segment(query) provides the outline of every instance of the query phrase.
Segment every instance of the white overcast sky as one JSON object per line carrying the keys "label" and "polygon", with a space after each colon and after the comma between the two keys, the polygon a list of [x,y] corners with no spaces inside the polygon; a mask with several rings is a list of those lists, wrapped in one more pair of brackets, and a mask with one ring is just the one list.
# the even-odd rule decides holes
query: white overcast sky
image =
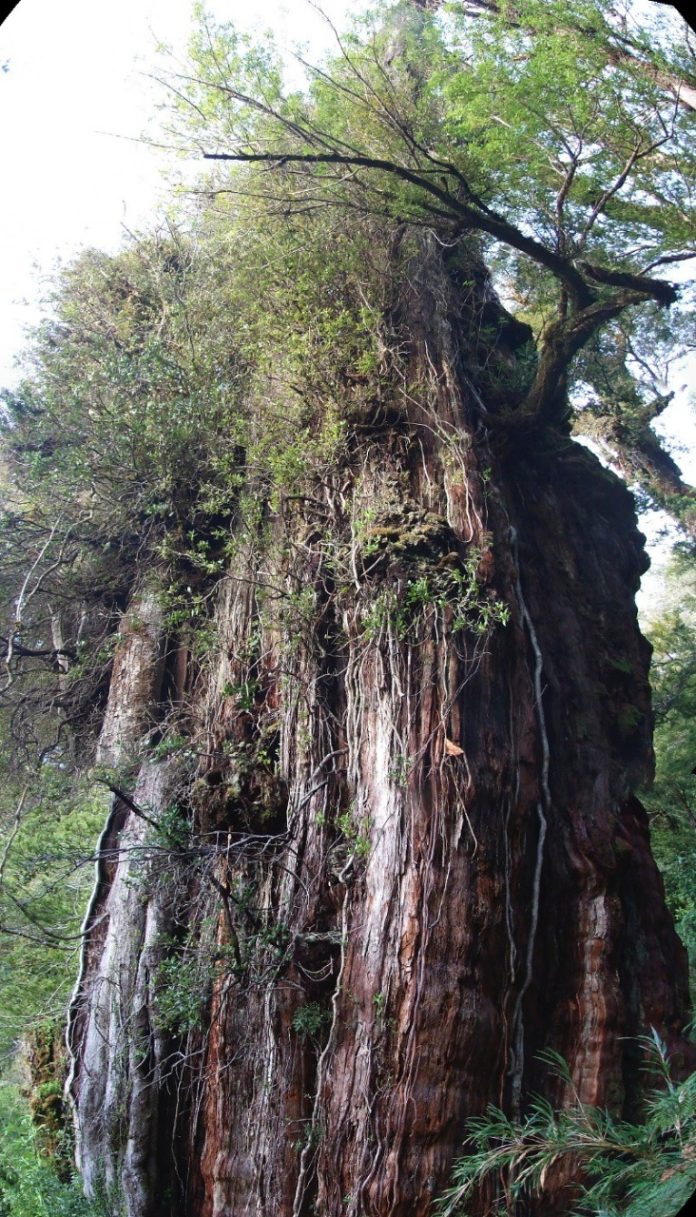
{"label": "white overcast sky", "polygon": [[[191,28],[192,0],[21,0],[0,27],[0,107],[0,161],[3,183],[0,193],[0,385],[13,381],[13,357],[22,344],[22,325],[36,317],[41,280],[59,257],[65,258],[85,244],[114,249],[122,237],[124,225],[134,230],[156,216],[159,201],[166,202],[168,190],[162,176],[169,159],[138,140],[153,125],[158,91],[146,76],[156,63],[157,43],[166,43],[182,54]],[[206,7],[219,17],[262,32],[272,26],[289,45],[301,41],[317,47],[328,32],[306,0],[250,0],[212,0]],[[327,0],[323,8],[339,22],[350,0]]]}
{"label": "white overcast sky", "polygon": [[[167,200],[169,191],[163,176],[170,158],[138,140],[155,123],[156,88],[146,77],[156,63],[157,43],[166,43],[182,54],[191,28],[192,0],[21,0],[0,27],[0,113],[0,163],[3,181],[0,196],[0,385],[10,385],[16,377],[12,362],[22,345],[22,327],[38,317],[41,285],[58,258],[67,258],[85,244],[115,249],[125,230],[147,225]],[[329,35],[307,0],[208,0],[206,7],[218,17],[261,31],[273,26],[287,45],[305,41],[316,54]],[[688,393],[681,392],[665,418],[669,434],[686,448],[678,457],[686,475],[696,481],[696,424]],[[323,9],[340,25],[345,13],[363,6],[354,0],[324,0]],[[687,368],[675,386],[691,377]]]}

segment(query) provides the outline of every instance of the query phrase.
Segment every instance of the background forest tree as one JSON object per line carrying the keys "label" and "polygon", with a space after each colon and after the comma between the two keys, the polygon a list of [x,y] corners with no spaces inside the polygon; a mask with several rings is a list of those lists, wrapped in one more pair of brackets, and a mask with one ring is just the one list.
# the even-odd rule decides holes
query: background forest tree
{"label": "background forest tree", "polygon": [[[509,606],[481,571],[494,552],[482,534],[468,559],[450,573],[408,565],[419,548],[444,544],[431,516],[412,520],[408,540],[394,502],[387,520],[368,502],[354,509],[352,553],[323,529],[327,486],[376,428],[398,429],[419,409],[441,442],[453,441],[454,424],[439,417],[414,364],[405,320],[422,241],[438,248],[456,291],[468,359],[459,372],[492,463],[481,470],[482,500],[493,499],[501,469],[567,453],[571,430],[596,438],[643,497],[669,510],[687,538],[694,536],[694,494],[650,426],[669,400],[664,369],[693,346],[691,289],[670,281],[672,270],[696,255],[693,204],[694,68],[690,35],[659,11],[649,24],[618,4],[521,2],[383,5],[337,40],[333,58],[307,70],[306,89],[285,90],[281,56],[200,15],[187,71],[170,75],[169,136],[211,162],[192,209],[113,256],[87,252],[58,281],[51,315],[35,334],[21,387],[6,396],[3,453],[3,833],[0,926],[14,944],[2,967],[2,1011],[8,1047],[26,1025],[28,987],[33,1012],[62,1009],[74,977],[75,949],[106,787],[130,791],[137,756],[177,756],[192,776],[204,750],[195,699],[219,661],[214,609],[229,569],[243,569],[250,546],[262,557],[256,591],[281,631],[304,644],[319,631],[317,590],[308,584],[305,554],[312,548],[343,614],[351,614],[350,585],[394,544],[403,546],[402,610],[384,593],[357,610],[364,647],[417,641],[430,612],[486,646],[509,617]],[[691,942],[694,899],[682,861],[693,849],[693,814],[688,765],[693,627],[686,607],[654,628],[660,774],[650,801],[671,906]],[[119,628],[141,629],[132,601],[146,573],[159,588],[169,681],[133,755],[120,767],[93,768]],[[627,660],[618,655],[611,698],[626,757],[643,727],[644,711],[618,690]],[[226,690],[242,717],[263,701],[264,659],[255,654]],[[344,809],[333,828],[357,857],[370,851],[369,827]],[[297,503],[321,512],[301,536],[288,527],[280,552],[273,521],[297,522]],[[178,699],[175,654],[188,650],[187,703]],[[145,860],[172,854],[171,824],[166,839],[148,841]],[[276,770],[269,741],[253,753],[257,771]],[[286,659],[292,679],[301,679],[302,656]],[[169,1006],[189,1014],[185,995],[176,990]],[[191,842],[184,847],[192,867],[204,865]]]}

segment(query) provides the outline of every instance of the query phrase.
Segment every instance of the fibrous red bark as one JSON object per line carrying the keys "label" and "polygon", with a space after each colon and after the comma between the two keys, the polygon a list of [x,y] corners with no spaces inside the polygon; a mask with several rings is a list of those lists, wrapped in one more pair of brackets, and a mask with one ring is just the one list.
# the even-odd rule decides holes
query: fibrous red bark
{"label": "fibrous red bark", "polygon": [[[373,418],[311,498],[279,510],[264,550],[248,542],[224,583],[216,610],[221,652],[208,682],[190,689],[199,766],[194,782],[165,761],[145,760],[136,797],[160,813],[175,799],[193,809],[197,842],[134,888],[132,852],[100,879],[70,1031],[82,1170],[94,1186],[100,1164],[112,1188],[122,1187],[129,1217],[183,1212],[193,1217],[307,1217],[427,1217],[461,1149],[465,1120],[493,1102],[520,1114],[532,1091],[553,1088],[536,1055],[549,1047],[566,1057],[581,1100],[637,1115],[639,1100],[635,1037],[654,1026],[672,1049],[677,1070],[689,1067],[685,957],[666,909],[635,788],[651,774],[649,647],[638,631],[633,597],[646,564],[630,494],[590,453],[551,427],[500,442],[482,423],[480,381],[467,361],[473,320],[435,243],[423,237],[412,240],[394,314],[409,355],[389,418]],[[203,1026],[168,1037],[158,1024],[156,967],[185,922],[215,962]],[[514,369],[515,343],[501,310],[496,359]],[[565,1211],[551,1187],[537,1212]],[[125,834],[144,831],[131,815]]]}

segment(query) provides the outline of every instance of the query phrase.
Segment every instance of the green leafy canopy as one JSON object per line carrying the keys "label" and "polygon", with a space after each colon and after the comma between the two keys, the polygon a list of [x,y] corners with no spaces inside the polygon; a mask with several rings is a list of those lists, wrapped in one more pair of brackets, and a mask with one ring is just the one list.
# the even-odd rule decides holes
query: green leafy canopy
{"label": "green leafy canopy", "polygon": [[[666,10],[587,0],[500,0],[421,4],[384,2],[356,19],[347,35],[333,31],[336,52],[306,69],[305,89],[284,89],[282,54],[266,42],[262,49],[200,11],[188,70],[168,78],[175,100],[170,132],[185,149],[193,143],[214,168],[204,185],[211,198],[231,197],[239,209],[317,224],[324,209],[338,210],[357,224],[365,216],[429,227],[447,245],[476,237],[485,249],[499,289],[520,320],[532,326],[536,348],[526,381],[483,415],[488,425],[516,429],[563,421],[563,402],[568,389],[579,429],[593,431],[648,495],[671,510],[689,532],[694,530],[694,496],[656,443],[649,424],[668,404],[663,376],[671,358],[693,345],[692,293],[657,277],[695,257],[696,233],[693,201],[696,80],[687,27]],[[591,357],[602,340],[622,353],[612,361]],[[666,325],[658,312],[668,303],[673,313]],[[623,410],[617,424],[613,397],[618,396]]]}

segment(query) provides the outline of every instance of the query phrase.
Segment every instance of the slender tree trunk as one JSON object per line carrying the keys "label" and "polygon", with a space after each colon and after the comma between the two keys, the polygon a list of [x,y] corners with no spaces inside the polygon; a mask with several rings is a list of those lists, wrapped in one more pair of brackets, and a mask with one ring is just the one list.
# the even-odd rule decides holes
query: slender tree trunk
{"label": "slender tree trunk", "polygon": [[[634,1037],[654,1026],[673,1049],[678,1070],[692,1064],[682,1032],[687,1015],[686,959],[666,910],[636,787],[650,776],[652,761],[648,646],[637,628],[634,595],[646,563],[629,493],[588,451],[552,429],[499,442],[484,426],[469,352],[473,324],[436,242],[422,235],[404,242],[394,317],[409,355],[389,412],[366,420],[344,460],[311,495],[278,511],[262,554],[252,542],[225,581],[217,610],[221,654],[207,685],[192,689],[200,763],[196,781],[169,762],[146,761],[137,796],[159,815],[175,800],[195,817],[194,845],[147,872],[136,890],[132,855],[101,875],[70,1032],[81,1169],[94,1188],[100,1163],[110,1185],[123,1187],[128,1217],[184,1213],[192,1217],[427,1217],[461,1149],[466,1119],[493,1102],[520,1114],[535,1090],[564,1101],[537,1058],[544,1047],[566,1056],[581,1099],[635,1116],[639,1110],[639,1063]],[[198,942],[200,967],[186,1025],[166,1037],[157,960],[180,953],[182,983]],[[535,1213],[564,1213],[563,1193],[550,1184]],[[495,358],[514,370],[514,351],[501,334]],[[143,829],[131,817],[124,830],[132,841]]]}

